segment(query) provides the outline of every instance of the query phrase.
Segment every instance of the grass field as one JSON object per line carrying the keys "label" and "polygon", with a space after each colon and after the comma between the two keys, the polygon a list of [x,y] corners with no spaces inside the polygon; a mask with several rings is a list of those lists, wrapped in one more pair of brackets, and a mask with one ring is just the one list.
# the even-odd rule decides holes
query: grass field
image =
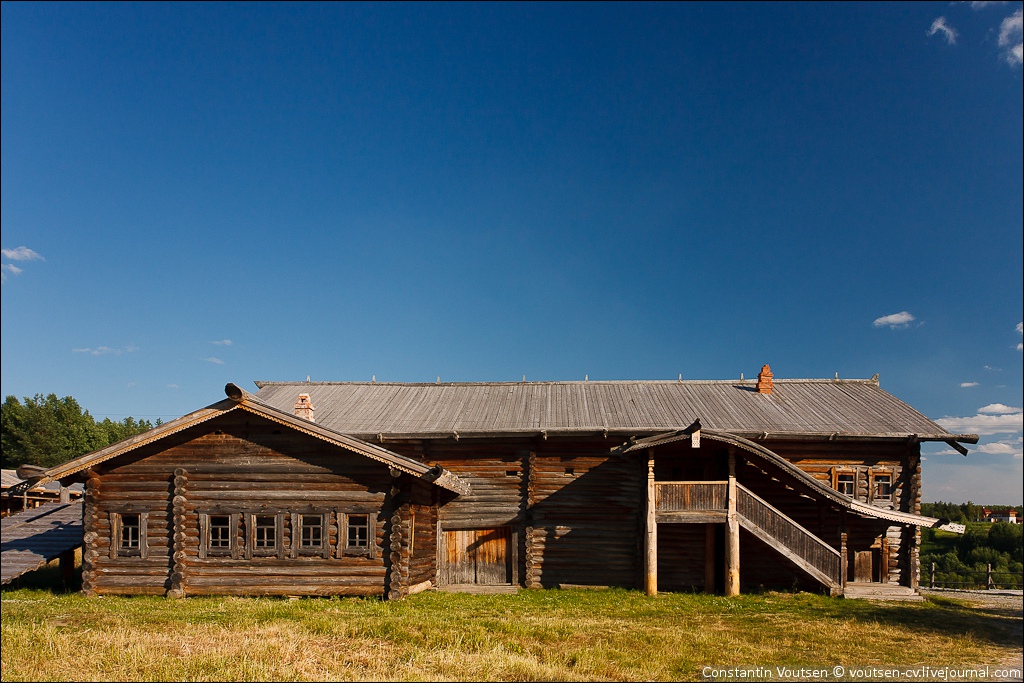
{"label": "grass field", "polygon": [[665,593],[652,599],[633,591],[548,590],[489,596],[428,592],[395,603],[371,599],[320,599],[192,598],[175,602],[162,598],[90,598],[33,587],[2,592],[2,681],[55,680],[701,680],[704,667],[848,667],[976,666],[1005,661],[1022,647],[1006,616],[978,611],[954,600],[934,599],[924,603],[881,604],[804,594],[770,593],[733,598]]}

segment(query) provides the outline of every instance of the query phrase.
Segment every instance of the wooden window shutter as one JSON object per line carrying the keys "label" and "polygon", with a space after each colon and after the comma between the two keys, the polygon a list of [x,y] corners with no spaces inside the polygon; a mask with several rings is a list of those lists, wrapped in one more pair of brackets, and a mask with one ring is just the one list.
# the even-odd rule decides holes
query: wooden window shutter
{"label": "wooden window shutter", "polygon": [[207,548],[209,536],[209,515],[206,513],[199,513],[199,529],[200,533],[198,554],[199,558],[204,559],[207,557]]}
{"label": "wooden window shutter", "polygon": [[290,541],[291,549],[290,556],[295,559],[298,555],[299,547],[301,540],[301,521],[299,513],[292,512],[291,515],[291,536]]}
{"label": "wooden window shutter", "polygon": [[325,559],[329,559],[331,555],[330,544],[330,521],[332,516],[330,511],[326,511],[321,514],[322,541],[321,556]]}
{"label": "wooden window shutter", "polygon": [[253,558],[253,545],[255,542],[255,513],[245,513],[244,518],[244,526],[243,535],[245,547],[244,548],[244,558],[248,560]]}
{"label": "wooden window shutter", "polygon": [[335,550],[335,557],[341,559],[345,554],[345,550],[348,546],[348,515],[339,510],[334,514],[338,521],[338,546]]}
{"label": "wooden window shutter", "polygon": [[377,513],[372,512],[368,514],[368,541],[367,545],[368,551],[368,557],[372,559],[377,556],[376,530],[377,520]]}
{"label": "wooden window shutter", "polygon": [[239,543],[240,519],[240,513],[233,513],[229,516],[231,527],[231,533],[230,537],[231,549],[231,556],[234,560],[240,558],[241,554],[241,548]]}
{"label": "wooden window shutter", "polygon": [[118,555],[118,548],[121,531],[121,518],[119,513],[109,513],[110,529],[110,542],[109,555],[110,559],[116,559]]}
{"label": "wooden window shutter", "polygon": [[139,551],[141,559],[147,559],[149,555],[148,538],[147,530],[148,524],[148,512],[142,512],[139,516]]}
{"label": "wooden window shutter", "polygon": [[285,529],[284,522],[284,513],[279,513],[276,515],[277,547],[277,555],[279,559],[285,559],[285,538],[284,533]]}

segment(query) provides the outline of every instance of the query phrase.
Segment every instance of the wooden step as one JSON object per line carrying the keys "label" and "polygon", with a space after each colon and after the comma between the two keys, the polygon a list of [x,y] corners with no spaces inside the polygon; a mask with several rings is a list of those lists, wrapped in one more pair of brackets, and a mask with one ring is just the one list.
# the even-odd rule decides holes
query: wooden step
{"label": "wooden step", "polygon": [[844,592],[844,597],[848,599],[882,600],[889,601],[923,601],[924,599],[921,595],[908,587],[893,584],[871,583],[848,583]]}

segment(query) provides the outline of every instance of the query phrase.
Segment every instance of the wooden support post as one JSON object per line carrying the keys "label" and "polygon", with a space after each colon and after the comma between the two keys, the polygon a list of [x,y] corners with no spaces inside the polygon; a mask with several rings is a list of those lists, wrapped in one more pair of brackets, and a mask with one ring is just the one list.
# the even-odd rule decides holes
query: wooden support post
{"label": "wooden support post", "polygon": [[706,593],[711,594],[715,593],[715,536],[716,524],[709,523],[705,525],[705,560],[704,583],[704,589]]}
{"label": "wooden support post", "polygon": [[993,589],[994,587],[992,576],[992,565],[987,563],[986,580],[986,590]]}
{"label": "wooden support post", "polygon": [[936,563],[932,561],[930,568],[930,573],[929,588],[934,589],[935,585],[935,569]]}
{"label": "wooden support post", "polygon": [[727,504],[726,543],[727,547],[725,591],[725,596],[736,596],[740,594],[740,554],[739,525],[736,513],[736,457],[731,448],[728,457],[729,477],[728,475]]}
{"label": "wooden support post", "polygon": [[846,531],[841,532],[841,545],[840,552],[841,556],[840,561],[840,583],[845,593],[848,577],[848,549],[847,545],[848,539],[848,535]]}
{"label": "wooden support post", "polygon": [[647,595],[652,596],[657,594],[657,533],[656,510],[656,490],[654,468],[654,458],[652,450],[648,450],[647,479],[645,545],[645,591]]}
{"label": "wooden support post", "polygon": [[59,502],[62,504],[68,504],[70,501],[70,495],[68,487],[61,483],[60,482],[59,495]]}

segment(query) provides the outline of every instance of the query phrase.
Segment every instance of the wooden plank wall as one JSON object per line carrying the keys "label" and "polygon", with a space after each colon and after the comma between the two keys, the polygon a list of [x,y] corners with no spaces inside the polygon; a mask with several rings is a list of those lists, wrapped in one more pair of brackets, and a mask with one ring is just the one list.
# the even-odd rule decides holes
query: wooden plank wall
{"label": "wooden plank wall", "polygon": [[[172,445],[108,463],[87,481],[86,560],[83,575],[84,590],[89,593],[164,594],[171,586],[173,518],[172,494],[178,493],[184,528],[178,565],[185,594],[306,595],[383,595],[388,554],[385,538],[392,511],[388,495],[392,482],[387,466],[252,416],[233,414],[188,431]],[[199,557],[199,513],[284,512],[284,547],[291,550],[291,512],[330,511],[329,539],[330,557],[316,556],[282,557]],[[149,549],[147,558],[108,557],[111,540],[110,511],[148,511],[147,537]],[[373,557],[338,557],[339,528],[337,510],[369,513],[376,518]],[[187,472],[185,486],[175,487],[175,469]],[[235,530],[237,544],[245,543],[241,523]]]}
{"label": "wooden plank wall", "polygon": [[[689,591],[704,592],[705,568],[706,525],[702,524],[659,524],[658,529],[658,589],[664,591]],[[720,559],[717,566],[720,572],[722,565]]]}

